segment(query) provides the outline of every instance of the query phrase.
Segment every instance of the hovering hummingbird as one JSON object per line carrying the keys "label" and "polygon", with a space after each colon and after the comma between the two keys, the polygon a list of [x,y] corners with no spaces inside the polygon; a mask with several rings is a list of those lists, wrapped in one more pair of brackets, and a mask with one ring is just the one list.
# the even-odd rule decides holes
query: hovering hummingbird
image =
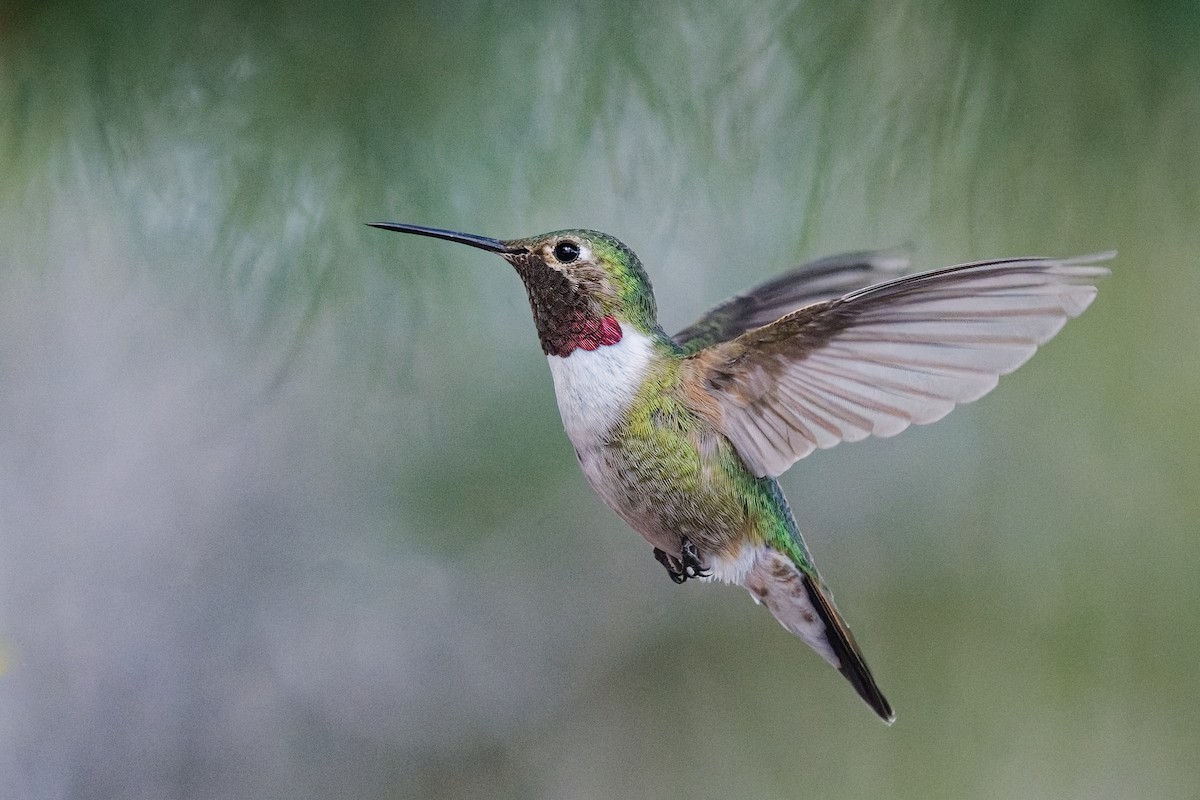
{"label": "hovering hummingbird", "polygon": [[884,253],[851,253],[809,263],[721,303],[673,337],[660,328],[650,281],[637,256],[613,236],[589,230],[564,230],[522,239],[504,240],[408,224],[370,223],[376,228],[449,240],[498,254],[514,267],[526,288],[542,348],[548,359],[564,427],[590,485],[613,510],[652,545],[654,556],[677,584],[694,577],[741,585],[781,623],[843,674],[866,703],[889,725],[895,717],[816,569],[776,477],[815,449],[872,436],[893,436],[909,426],[939,420],[956,405],[979,399],[1090,304],[1107,269],[1093,265],[1115,253],[1069,259],[1017,258],[976,262],[898,278],[907,261]]}

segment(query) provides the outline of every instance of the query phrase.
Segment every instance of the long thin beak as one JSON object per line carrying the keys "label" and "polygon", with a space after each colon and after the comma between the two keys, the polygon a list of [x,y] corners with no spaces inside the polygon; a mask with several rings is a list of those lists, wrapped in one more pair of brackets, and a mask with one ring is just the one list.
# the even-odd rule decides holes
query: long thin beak
{"label": "long thin beak", "polygon": [[484,250],[501,254],[509,254],[523,252],[523,248],[514,248],[497,239],[436,228],[402,223],[378,222],[366,223],[370,226],[391,231],[427,236],[464,244]]}

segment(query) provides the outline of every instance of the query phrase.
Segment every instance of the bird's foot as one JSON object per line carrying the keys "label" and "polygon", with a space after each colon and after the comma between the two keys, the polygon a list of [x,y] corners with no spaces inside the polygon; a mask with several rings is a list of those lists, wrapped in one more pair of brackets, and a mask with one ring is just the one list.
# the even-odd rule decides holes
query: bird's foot
{"label": "bird's foot", "polygon": [[685,582],[688,576],[683,565],[679,560],[660,549],[654,548],[654,555],[657,561],[665,567],[668,572],[671,579],[677,584],[681,584]]}
{"label": "bird's foot", "polygon": [[688,538],[684,537],[681,544],[681,559],[684,574],[686,578],[706,578],[711,577],[711,570],[706,567],[702,561],[695,545]]}

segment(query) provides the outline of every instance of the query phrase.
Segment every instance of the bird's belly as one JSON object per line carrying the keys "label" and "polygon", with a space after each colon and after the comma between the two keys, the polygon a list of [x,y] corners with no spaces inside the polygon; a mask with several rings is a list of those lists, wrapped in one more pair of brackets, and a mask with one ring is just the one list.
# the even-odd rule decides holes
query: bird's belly
{"label": "bird's belly", "polygon": [[[654,546],[670,554],[679,555],[683,536],[691,540],[701,551],[735,558],[753,523],[745,506],[746,481],[753,481],[733,451],[731,444],[694,413],[671,383],[669,370],[655,373],[651,339],[623,325],[621,342],[591,351],[576,350],[567,357],[548,356],[561,416],[586,478],[599,496],[626,522]],[[646,380],[656,384],[647,391]]]}
{"label": "bird's belly", "polygon": [[646,442],[630,442],[626,436],[624,440],[577,450],[581,467],[591,486],[601,499],[652,545],[672,555],[679,555],[683,536],[690,539],[701,551],[715,555],[736,556],[753,523],[727,474],[718,463],[704,463],[690,441],[675,447],[648,447]]}
{"label": "bird's belly", "polygon": [[649,486],[643,491],[632,485],[631,478],[636,480],[627,466],[602,447],[577,452],[582,470],[593,490],[620,517],[652,545],[676,556],[680,550],[681,534],[673,528],[665,512],[665,506],[657,502],[662,494],[661,488],[652,490]]}

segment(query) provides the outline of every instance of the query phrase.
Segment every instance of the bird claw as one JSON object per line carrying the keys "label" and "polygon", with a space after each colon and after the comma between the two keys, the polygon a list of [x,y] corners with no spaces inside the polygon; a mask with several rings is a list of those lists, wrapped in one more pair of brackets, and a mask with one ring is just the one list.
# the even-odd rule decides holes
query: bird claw
{"label": "bird claw", "polygon": [[711,577],[711,570],[706,567],[702,561],[695,545],[688,539],[684,537],[681,544],[681,559],[685,576],[689,578],[706,578]]}
{"label": "bird claw", "polygon": [[681,557],[677,558],[658,548],[654,548],[654,555],[657,561],[664,566],[672,580],[677,584],[681,584],[690,578],[709,578],[712,573],[704,564],[701,559],[697,548],[690,540],[684,537],[681,542]]}
{"label": "bird claw", "polygon": [[688,576],[683,565],[679,560],[660,549],[654,547],[654,555],[657,561],[665,567],[668,572],[671,579],[677,584],[681,584],[685,582]]}

